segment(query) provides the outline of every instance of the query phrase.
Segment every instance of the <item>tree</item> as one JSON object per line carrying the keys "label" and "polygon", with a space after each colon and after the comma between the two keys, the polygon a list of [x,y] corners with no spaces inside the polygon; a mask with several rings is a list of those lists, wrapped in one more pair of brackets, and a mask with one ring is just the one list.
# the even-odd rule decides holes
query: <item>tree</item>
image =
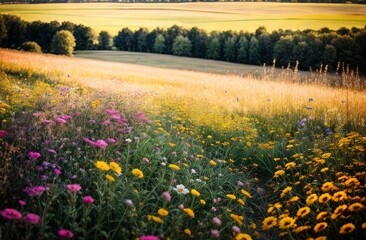
{"label": "tree", "polygon": [[192,44],[192,57],[205,58],[206,56],[206,51],[207,33],[203,30],[196,28],[198,27],[193,27],[188,31],[187,35]]}
{"label": "tree", "polygon": [[224,54],[225,60],[227,61],[234,62],[236,59],[236,48],[235,50],[236,37],[231,37],[227,39],[225,43]]}
{"label": "tree", "polygon": [[336,67],[336,57],[337,59],[336,49],[333,45],[329,44],[328,43],[325,47],[325,48],[322,55],[322,61],[324,65],[328,64],[329,70],[334,71]]}
{"label": "tree", "polygon": [[248,41],[247,39],[244,35],[240,37],[238,44],[239,48],[238,50],[237,61],[240,63],[247,63],[249,62],[248,57]]}
{"label": "tree", "polygon": [[51,41],[51,53],[59,54],[63,55],[72,56],[74,49],[75,45],[76,47],[75,39],[73,35],[70,31],[65,30],[61,30],[56,33],[53,37]]}
{"label": "tree", "polygon": [[184,36],[181,35],[177,36],[173,43],[172,50],[173,55],[182,56],[191,56],[192,45],[190,41],[187,37],[182,37]]}
{"label": "tree", "polygon": [[249,44],[249,62],[252,64],[258,65],[262,64],[261,61],[261,57],[259,51],[259,44],[257,38],[254,36],[252,36],[250,41]]}
{"label": "tree", "polygon": [[292,36],[288,36],[284,37],[281,37],[279,41],[277,41],[274,47],[274,49],[273,58],[276,59],[276,62],[279,66],[286,67],[291,60],[291,55],[294,47],[293,38]]}
{"label": "tree", "polygon": [[89,27],[79,24],[80,25],[76,25],[73,32],[71,33],[74,35],[76,43],[75,50],[86,50],[91,49],[93,48],[94,36],[92,29]]}
{"label": "tree", "polygon": [[106,31],[101,31],[99,34],[98,41],[98,45],[99,49],[106,50],[110,50],[111,48],[111,35]]}
{"label": "tree", "polygon": [[207,48],[206,53],[207,51],[207,58],[212,59],[220,59],[220,45],[219,40],[217,36],[210,36],[209,40],[208,38]]}
{"label": "tree", "polygon": [[124,28],[120,31],[119,31],[117,36],[113,39],[114,45],[116,48],[122,51],[133,51],[133,33],[130,29],[126,28]]}
{"label": "tree", "polygon": [[156,38],[155,37],[155,41],[153,47],[153,51],[157,53],[165,53],[165,39],[163,35],[162,34],[158,34]]}
{"label": "tree", "polygon": [[36,21],[29,23],[26,30],[26,37],[28,41],[30,41],[37,42],[41,47],[44,52],[49,52],[50,50],[50,44],[51,40],[57,31],[59,31],[60,26],[61,26],[57,21],[53,21],[49,23],[47,23],[39,21]]}
{"label": "tree", "polygon": [[4,47],[11,48],[17,48],[22,43],[26,41],[26,33],[27,23],[19,18],[19,17],[11,15],[2,15],[3,20],[6,27],[7,36],[7,40],[6,44],[3,44]]}
{"label": "tree", "polygon": [[263,32],[257,37],[258,39],[259,48],[260,60],[261,63],[270,64],[273,62],[272,55],[273,57],[273,50],[274,44],[271,39],[271,37],[269,33],[265,31],[266,32]]}
{"label": "tree", "polygon": [[42,49],[41,48],[38,44],[38,43],[30,41],[28,41],[23,43],[22,43],[18,49],[24,51],[29,52],[42,53]]}
{"label": "tree", "polygon": [[133,35],[134,43],[134,51],[143,52],[147,52],[147,46],[146,37],[148,33],[148,30],[145,28],[139,28],[139,30],[135,31]]}
{"label": "tree", "polygon": [[164,32],[165,36],[164,35],[166,42],[166,50],[168,54],[171,54],[172,52],[172,47],[175,40],[179,35],[186,36],[186,33],[187,31],[181,27],[176,25],[171,26],[173,27],[168,28],[166,32]]}
{"label": "tree", "polygon": [[308,44],[304,41],[302,41],[296,45],[293,49],[292,55],[292,59],[295,61],[299,61],[299,68],[302,69],[307,70],[309,67],[311,63],[310,61],[309,63],[309,53],[310,49]]}
{"label": "tree", "polygon": [[353,40],[350,36],[346,35],[344,36],[340,36],[337,38],[333,39],[331,43],[336,49],[337,57],[337,61],[342,62],[353,65],[354,67],[358,65],[361,60],[360,61],[361,56],[358,54],[361,52],[361,48],[358,44],[358,43]]}
{"label": "tree", "polygon": [[0,47],[4,47],[6,46],[7,36],[7,29],[5,23],[5,22],[2,15],[0,13]]}

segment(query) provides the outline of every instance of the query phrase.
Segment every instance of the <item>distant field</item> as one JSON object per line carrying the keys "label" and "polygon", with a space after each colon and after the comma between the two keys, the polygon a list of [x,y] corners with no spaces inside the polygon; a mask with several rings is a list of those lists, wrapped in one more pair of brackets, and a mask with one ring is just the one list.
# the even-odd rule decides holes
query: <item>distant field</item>
{"label": "distant field", "polygon": [[231,63],[220,61],[174,56],[170,55],[146,53],[129,52],[119,51],[75,51],[75,57],[85,58],[105,61],[112,62],[127,63],[162,68],[177,69],[213,73],[243,75],[251,74],[251,73],[263,71],[263,67],[250,65]]}
{"label": "distant field", "polygon": [[91,27],[97,31],[106,30],[115,35],[123,27],[136,29],[142,26],[152,29],[158,27],[166,28],[176,24],[188,28],[195,26],[209,31],[216,30],[240,30],[252,32],[260,26],[265,26],[269,31],[280,29],[318,29],[325,27],[336,29],[343,27],[358,27],[363,28],[366,24],[366,6],[351,4],[313,4],[277,3],[251,3],[244,3],[145,3],[132,4],[120,3],[93,3],[71,4],[40,4],[0,5],[0,13],[17,15],[28,21],[40,20],[48,22],[54,20],[61,22],[66,21],[84,24]]}

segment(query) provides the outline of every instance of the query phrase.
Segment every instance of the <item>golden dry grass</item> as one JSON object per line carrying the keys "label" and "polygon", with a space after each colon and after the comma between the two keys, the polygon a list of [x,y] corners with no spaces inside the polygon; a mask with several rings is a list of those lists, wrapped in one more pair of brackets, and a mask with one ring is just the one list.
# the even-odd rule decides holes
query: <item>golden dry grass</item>
{"label": "golden dry grass", "polygon": [[358,27],[363,28],[366,22],[366,6],[351,4],[321,4],[311,3],[307,4],[287,3],[253,3],[249,2],[233,3],[229,2],[221,3],[161,3],[157,4],[151,3],[128,4],[122,3],[94,3],[72,4],[52,4],[0,5],[0,12],[6,14],[15,14],[28,21],[69,21],[86,25],[91,27],[97,31],[106,30],[115,34],[124,27],[135,29],[143,27],[150,29],[158,27],[166,28],[176,24],[188,28],[196,26],[209,31],[217,30],[221,31],[225,30],[248,31],[252,32],[260,26],[264,26],[270,31],[280,29],[319,29],[323,27],[328,27],[332,29],[337,29],[341,27]]}
{"label": "golden dry grass", "polygon": [[[107,94],[127,94],[131,96],[147,96],[143,99],[147,105],[158,99],[167,97],[171,99],[181,99],[182,104],[190,104],[191,111],[203,118],[205,114],[222,112],[233,113],[256,114],[270,119],[278,114],[283,115],[295,113],[305,117],[310,114],[306,107],[313,107],[311,114],[321,119],[327,116],[328,120],[344,121],[346,117],[355,122],[364,124],[366,116],[366,96],[365,92],[347,90],[315,85],[302,85],[279,81],[275,82],[240,77],[189,71],[157,68],[132,64],[105,62],[43,54],[25,53],[9,50],[0,50],[0,68],[5,69],[28,69],[32,72],[43,73],[69,84],[79,84],[85,87],[90,87]],[[313,102],[309,103],[308,98],[314,98]],[[132,101],[138,100],[132,97]]]}

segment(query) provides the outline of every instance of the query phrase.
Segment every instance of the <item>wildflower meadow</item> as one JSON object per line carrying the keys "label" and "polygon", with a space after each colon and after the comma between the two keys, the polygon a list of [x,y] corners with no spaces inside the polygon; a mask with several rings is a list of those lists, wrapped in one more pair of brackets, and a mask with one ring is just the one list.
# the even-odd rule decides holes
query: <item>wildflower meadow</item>
{"label": "wildflower meadow", "polygon": [[[253,79],[247,79],[221,75],[199,75],[207,81],[185,82],[175,76],[188,78],[197,73],[175,72],[158,80],[148,75],[140,76],[144,69],[118,71],[119,66],[103,65],[61,57],[2,50],[1,62],[0,83],[0,239],[138,239],[142,240],[171,239],[327,239],[364,239],[366,232],[365,203],[366,149],[365,112],[366,97],[364,90]],[[155,76],[167,74],[158,71]]]}

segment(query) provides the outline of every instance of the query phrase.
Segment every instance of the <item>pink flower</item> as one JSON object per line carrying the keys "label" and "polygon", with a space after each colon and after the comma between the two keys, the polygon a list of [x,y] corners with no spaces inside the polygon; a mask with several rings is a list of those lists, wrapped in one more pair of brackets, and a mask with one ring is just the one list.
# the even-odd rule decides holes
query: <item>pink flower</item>
{"label": "pink flower", "polygon": [[28,155],[30,158],[35,159],[39,158],[41,155],[39,152],[29,152]]}
{"label": "pink flower", "polygon": [[150,160],[147,158],[143,158],[143,161],[146,163],[150,163]]}
{"label": "pink flower", "polygon": [[6,219],[11,220],[17,220],[22,218],[22,214],[18,211],[15,209],[10,208],[6,208],[2,211],[0,211],[0,215]]}
{"label": "pink flower", "polygon": [[61,170],[57,168],[56,169],[55,167],[54,172],[56,175],[60,175],[61,174]]}
{"label": "pink flower", "polygon": [[114,142],[115,144],[116,140],[112,138],[108,138],[107,140],[108,142],[113,144]]}
{"label": "pink flower", "polygon": [[178,209],[183,210],[184,209],[184,205],[182,204],[181,203],[178,207]]}
{"label": "pink flower", "polygon": [[221,218],[215,217],[214,217],[212,221],[215,225],[220,226],[222,223],[223,222],[219,219]]}
{"label": "pink flower", "polygon": [[149,235],[144,235],[146,236],[142,236],[141,235],[140,240],[159,240],[159,238],[155,236]]}
{"label": "pink flower", "polygon": [[86,196],[83,198],[83,202],[86,204],[91,204],[95,201],[94,200],[91,196]]}
{"label": "pink flower", "polygon": [[66,229],[61,229],[59,230],[58,231],[58,236],[62,238],[72,238],[73,236],[73,234],[70,230]]}
{"label": "pink flower", "polygon": [[56,154],[57,152],[56,151],[52,149],[50,149],[46,150],[50,153]]}
{"label": "pink flower", "polygon": [[103,140],[96,140],[98,141],[94,144],[92,144],[98,148],[105,148],[109,145]]}
{"label": "pink flower", "polygon": [[0,130],[0,138],[6,138],[4,137],[8,136],[8,131],[4,130]]}
{"label": "pink flower", "polygon": [[40,219],[39,215],[30,213],[28,214],[23,218],[24,222],[32,224],[38,224]]}
{"label": "pink flower", "polygon": [[241,229],[237,226],[233,226],[232,228],[232,232],[233,231],[237,233],[240,233],[241,231]]}
{"label": "pink flower", "polygon": [[67,186],[67,190],[71,191],[72,192],[78,192],[81,188],[82,187],[78,184],[68,184]]}
{"label": "pink flower", "polygon": [[171,197],[169,192],[163,192],[162,197],[163,195],[163,197],[168,203],[171,199]]}
{"label": "pink flower", "polygon": [[117,111],[108,109],[109,110],[105,110],[105,112],[109,113],[110,115],[114,115],[118,113]]}
{"label": "pink flower", "polygon": [[211,229],[211,237],[214,238],[219,238],[220,237],[220,233],[217,229],[213,229],[212,231]]}
{"label": "pink flower", "polygon": [[42,195],[45,190],[46,192],[46,188],[43,186],[35,186],[33,187],[27,187],[23,189],[24,192],[28,194],[29,197],[30,195],[30,197]]}
{"label": "pink flower", "polygon": [[56,119],[56,122],[63,124],[67,123],[66,122],[66,120],[62,118],[60,118],[60,117]]}
{"label": "pink flower", "polygon": [[134,205],[131,199],[127,199],[126,201],[125,199],[126,204],[130,207],[134,207]]}
{"label": "pink flower", "polygon": [[25,206],[26,204],[26,202],[22,200],[19,200],[18,203],[20,206]]}

